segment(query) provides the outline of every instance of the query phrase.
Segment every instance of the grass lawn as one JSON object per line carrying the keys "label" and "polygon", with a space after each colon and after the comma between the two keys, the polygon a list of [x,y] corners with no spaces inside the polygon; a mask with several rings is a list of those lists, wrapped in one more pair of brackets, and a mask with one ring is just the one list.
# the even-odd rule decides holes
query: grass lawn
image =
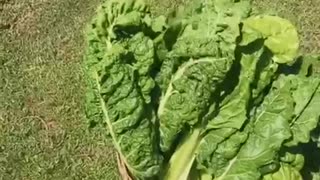
{"label": "grass lawn", "polygon": [[[84,91],[81,67],[81,62],[84,46],[83,28],[93,14],[100,0],[0,0],[0,180],[32,180],[105,179],[109,180],[118,179],[112,146],[106,139],[105,131],[101,128],[97,128],[89,132],[83,113],[83,97]],[[320,5],[320,0],[254,0],[256,9],[269,12],[274,12],[291,20],[298,26],[302,36],[302,49],[306,52],[320,52]],[[154,0],[153,5],[153,11],[160,14],[179,4],[178,1],[162,0]]]}

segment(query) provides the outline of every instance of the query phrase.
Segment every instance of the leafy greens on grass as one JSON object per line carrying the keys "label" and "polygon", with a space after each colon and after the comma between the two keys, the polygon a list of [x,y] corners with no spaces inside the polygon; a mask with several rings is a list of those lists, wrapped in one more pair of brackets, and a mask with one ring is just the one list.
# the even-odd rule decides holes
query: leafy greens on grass
{"label": "leafy greens on grass", "polygon": [[320,176],[318,162],[311,163],[306,161],[311,154],[318,157],[320,152],[317,148],[319,141],[320,74],[315,65],[320,62],[317,56],[298,56],[299,39],[295,27],[288,21],[279,17],[266,15],[251,15],[250,0],[209,0],[195,1],[167,16],[154,17],[149,11],[147,4],[139,0],[108,0],[100,6],[95,17],[89,27],[87,36],[88,46],[84,66],[87,81],[86,112],[91,125],[102,123],[106,128],[113,141],[116,150],[123,161],[133,179],[188,180],[254,180],[258,179],[275,180],[279,179],[298,180],[304,177]]}

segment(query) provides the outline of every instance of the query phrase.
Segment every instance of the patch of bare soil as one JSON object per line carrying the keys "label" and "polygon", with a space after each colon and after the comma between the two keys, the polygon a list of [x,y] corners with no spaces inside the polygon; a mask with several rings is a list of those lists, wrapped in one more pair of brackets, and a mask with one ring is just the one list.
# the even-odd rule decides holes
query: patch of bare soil
{"label": "patch of bare soil", "polygon": [[48,2],[48,0],[41,0],[34,2],[34,1],[10,0],[0,0],[0,30],[9,30],[17,36],[26,35],[31,36],[40,33],[38,26],[39,21],[40,22],[41,15],[43,12],[43,8]]}

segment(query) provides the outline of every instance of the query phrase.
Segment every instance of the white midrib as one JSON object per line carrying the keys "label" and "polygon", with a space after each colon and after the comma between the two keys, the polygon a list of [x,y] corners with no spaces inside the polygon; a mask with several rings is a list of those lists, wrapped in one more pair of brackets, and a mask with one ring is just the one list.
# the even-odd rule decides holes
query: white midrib
{"label": "white midrib", "polygon": [[[235,157],[230,161],[228,166],[221,176],[220,176],[216,179],[214,180],[222,180],[226,177],[228,173],[231,169],[233,165],[237,160],[238,158],[238,156]],[[266,108],[258,117],[255,123],[258,121],[259,121],[263,114],[267,113]],[[270,104],[272,104],[279,95],[279,94],[274,98],[272,99]]]}
{"label": "white midrib", "polygon": [[159,105],[158,111],[157,113],[159,118],[164,112],[166,103],[171,95],[175,93],[173,87],[172,83],[182,77],[185,71],[190,67],[197,64],[202,63],[212,63],[215,61],[225,60],[226,58],[215,59],[213,58],[205,58],[203,59],[198,60],[194,61],[195,60],[191,59],[186,63],[175,73],[171,79],[171,80],[165,93],[161,99]]}
{"label": "white midrib", "polygon": [[302,113],[303,114],[304,113],[307,107],[311,102],[313,99],[315,94],[319,92],[318,91],[320,92],[318,89],[320,88],[320,82],[315,89],[315,91],[313,92],[311,97],[309,101],[308,100],[308,104],[307,102],[300,113],[299,111],[299,115],[297,115],[297,116],[290,124],[290,128],[294,127],[293,126],[300,117]]}
{"label": "white midrib", "polygon": [[95,72],[94,76],[95,74],[96,85],[99,92],[99,97],[102,110],[105,117],[105,120],[107,124],[108,128],[110,132],[110,134],[114,143],[113,143],[115,148],[119,154],[119,155],[126,165],[126,166],[130,171],[131,172],[137,172],[132,168],[130,167],[125,157],[122,153],[120,146],[117,140],[116,141],[116,136],[114,132],[112,124],[109,118],[108,111],[105,104],[104,100],[100,94],[101,90],[101,87],[99,81],[99,77],[97,72]]}
{"label": "white midrib", "polygon": [[[230,161],[228,166],[222,175],[220,176],[216,179],[214,180],[223,180],[227,175],[230,170],[235,162],[237,161],[238,157],[237,155],[236,157],[235,157]],[[255,123],[259,121],[263,114],[264,115],[266,113],[268,113],[266,108],[265,110],[264,108],[264,111],[260,113],[260,114],[257,118],[257,119]],[[279,95],[281,93],[279,92],[270,102],[269,104],[272,104]]]}
{"label": "white midrib", "polygon": [[200,139],[201,133],[201,127],[196,127],[193,132],[189,135],[185,137],[185,138],[177,148],[173,154],[170,158],[169,162],[167,165],[169,169],[166,169],[165,174],[166,175],[160,179],[169,180],[187,180],[189,176],[191,168],[194,163],[200,142],[199,137]]}
{"label": "white midrib", "polygon": [[222,175],[215,179],[213,180],[222,180],[226,177],[228,173],[231,169],[233,165],[237,160],[237,156],[233,158],[229,163],[228,167],[226,167],[226,169],[223,173]]}
{"label": "white midrib", "polygon": [[[255,124],[257,124],[260,120],[260,119],[264,114],[268,113],[267,109],[268,110],[266,106],[262,112],[261,110],[261,112],[256,119],[254,123]],[[272,99],[268,105],[273,104],[278,97],[280,96],[280,92],[278,92],[278,94],[274,97]]]}

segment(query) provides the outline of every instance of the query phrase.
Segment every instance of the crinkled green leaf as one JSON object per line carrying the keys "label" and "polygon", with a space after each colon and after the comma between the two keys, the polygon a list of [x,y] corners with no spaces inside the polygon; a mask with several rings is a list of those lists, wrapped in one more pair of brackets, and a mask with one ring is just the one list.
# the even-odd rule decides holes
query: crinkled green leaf
{"label": "crinkled green leaf", "polygon": [[[316,78],[320,79],[320,55],[314,54],[312,55],[306,55],[302,57],[302,64],[299,73],[300,75],[305,76],[318,77]],[[319,118],[318,123],[316,130],[312,131],[311,134],[311,140],[314,142],[320,147],[320,120]]]}
{"label": "crinkled green leaf", "polygon": [[[150,76],[154,60],[154,45],[152,39],[144,34],[143,26],[144,22],[144,17],[148,15],[148,8],[142,1],[128,0],[111,0],[102,4],[88,31],[88,49],[85,64],[89,87],[88,91],[89,95],[87,101],[89,113],[89,118],[95,118],[90,116],[94,113],[103,114],[103,118],[113,142],[115,148],[125,163],[128,169],[135,177],[144,179],[145,178],[157,176],[160,170],[161,162],[162,158],[159,152],[154,124],[156,118],[154,109],[148,105],[151,101],[151,92],[155,85],[154,81]],[[96,102],[100,102],[99,106]]]}
{"label": "crinkled green leaf", "polygon": [[[88,47],[85,58],[84,65],[85,78],[87,87],[86,96],[86,115],[88,119],[92,122],[97,123],[101,122],[103,117],[99,99],[98,96],[99,93],[95,84],[95,80],[92,77],[92,68],[104,58],[105,52],[110,49],[115,38],[119,38],[123,36],[119,31],[120,26],[124,27],[125,24],[130,24],[130,27],[139,26],[142,24],[142,17],[146,15],[148,11],[148,7],[140,0],[136,1],[132,0],[124,1],[123,0],[119,1],[112,0],[104,3],[98,8],[96,16],[93,19],[88,28],[87,39],[88,43]],[[131,15],[131,13],[135,14],[135,18],[127,19],[125,23],[120,19],[125,19]]]}
{"label": "crinkled green leaf", "polygon": [[311,100],[313,99],[316,94],[315,94],[318,88],[319,90],[320,79],[316,77],[304,78],[302,77],[292,76],[292,83],[296,86],[292,94],[294,98],[296,103],[295,108],[295,114],[296,116],[300,116],[305,110],[308,107],[306,106],[311,106],[313,105],[309,105]]}
{"label": "crinkled green leaf", "polygon": [[216,89],[219,82],[222,82],[227,72],[230,68],[233,60],[223,58],[219,59],[215,58],[202,58],[200,59],[191,59],[182,65],[173,76],[159,103],[158,114],[160,122],[160,132],[161,140],[160,144],[163,151],[169,150],[178,134],[183,131],[183,129],[186,125],[193,126],[200,121],[210,103],[210,98]]}
{"label": "crinkled green leaf", "polygon": [[229,163],[237,154],[243,143],[244,144],[248,138],[248,132],[246,131],[237,131],[229,137],[226,137],[225,140],[218,144],[218,145],[215,151],[210,154],[210,156],[206,157],[205,162],[209,164],[205,170],[214,176],[217,176],[223,173],[224,169]]}
{"label": "crinkled green leaf", "polygon": [[[312,157],[317,157],[314,142],[310,141],[310,133],[317,134],[313,130],[319,125],[320,77],[315,64],[317,56],[303,57],[291,66],[287,65],[295,61],[298,49],[298,36],[295,28],[289,21],[273,16],[252,16],[248,18],[251,9],[250,0],[204,0],[194,1],[169,16],[153,17],[144,2],[139,0],[109,0],[102,4],[88,30],[88,49],[85,60],[86,83],[88,88],[86,98],[86,114],[95,124],[103,118],[115,147],[134,179],[193,180],[226,179],[230,180],[285,179],[301,179],[299,172],[304,176],[317,171],[317,162],[308,156],[308,152],[313,152]],[[314,135],[313,139],[318,140],[319,135]]]}
{"label": "crinkled green leaf", "polygon": [[104,59],[96,67],[96,84],[99,90],[101,105],[105,118],[106,123],[116,149],[124,160],[130,172],[139,177],[151,177],[157,174],[160,169],[160,161],[161,159],[156,149],[154,128],[152,122],[155,117],[154,112],[149,108],[140,92],[142,88],[139,86],[139,82],[134,80],[139,77],[135,75],[135,68],[126,62],[134,59],[125,59],[131,57],[126,57],[128,52],[120,46],[113,46],[111,50],[106,54]]}
{"label": "crinkled green leaf", "polygon": [[153,79],[150,75],[153,67],[154,61],[154,50],[155,52],[153,41],[142,33],[138,33],[138,34],[130,39],[128,43],[129,45],[129,50],[135,61],[133,64],[134,67],[139,76],[139,85],[141,88],[141,93],[146,103],[150,103],[151,102],[151,98],[150,96],[151,92],[155,86],[155,83]]}
{"label": "crinkled green leaf", "polygon": [[195,57],[204,56],[214,56],[218,57],[233,56],[236,44],[235,45],[236,39],[240,36],[239,25],[243,17],[247,17],[250,11],[249,0],[236,1],[229,0],[213,0],[211,1],[200,1],[195,4],[196,7],[191,8],[195,11],[188,12],[190,11],[185,12],[186,16],[183,17],[179,24],[182,26],[180,34],[172,48],[172,54],[179,56]]}
{"label": "crinkled green leaf", "polygon": [[[201,141],[199,147],[197,158],[197,168],[203,170],[208,173],[210,174],[214,174],[217,169],[217,162],[213,161],[215,160],[213,155],[217,150],[219,145],[227,139],[233,134],[237,132],[237,130],[236,129],[228,128],[218,128],[220,129],[212,130],[208,133],[206,135]],[[212,167],[215,166],[214,168]]]}
{"label": "crinkled green leaf", "polygon": [[234,53],[236,46],[236,40],[240,35],[239,27],[241,20],[249,15],[250,9],[250,0],[242,0],[236,2],[232,0],[212,0],[208,1],[203,0],[199,1],[194,1],[186,8],[177,13],[180,14],[171,20],[172,22],[164,34],[163,40],[166,48],[170,51],[163,55],[164,50],[161,50],[160,58],[163,62],[160,72],[157,78],[162,89],[166,89],[169,83],[171,77],[177,68],[179,66],[183,63],[185,58],[198,58],[207,56],[221,58],[219,57],[234,59]]}

